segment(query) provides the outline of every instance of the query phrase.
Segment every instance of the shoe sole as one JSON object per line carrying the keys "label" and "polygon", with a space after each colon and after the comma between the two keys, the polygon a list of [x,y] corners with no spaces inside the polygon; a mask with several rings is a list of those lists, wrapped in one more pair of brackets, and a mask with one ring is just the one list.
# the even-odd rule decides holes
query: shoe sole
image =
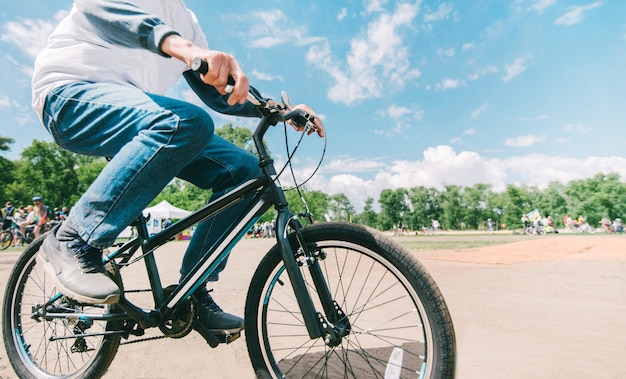
{"label": "shoe sole", "polygon": [[37,264],[40,264],[44,271],[54,279],[56,285],[59,289],[62,294],[81,303],[90,304],[114,304],[120,301],[120,295],[110,295],[103,299],[94,298],[85,296],[77,293],[67,288],[58,280],[57,276],[53,267],[50,263],[43,255],[41,251],[36,256]]}

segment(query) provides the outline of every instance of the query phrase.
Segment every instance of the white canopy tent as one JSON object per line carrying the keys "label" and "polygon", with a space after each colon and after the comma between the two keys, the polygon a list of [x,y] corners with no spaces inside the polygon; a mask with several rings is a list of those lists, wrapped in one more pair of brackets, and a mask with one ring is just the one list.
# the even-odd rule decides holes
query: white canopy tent
{"label": "white canopy tent", "polygon": [[146,217],[149,213],[153,219],[164,219],[168,218],[177,219],[181,219],[190,215],[192,212],[176,207],[171,204],[165,200],[164,200],[154,206],[144,209],[143,213]]}
{"label": "white canopy tent", "polygon": [[148,231],[152,234],[160,232],[162,229],[163,220],[170,218],[171,219],[181,219],[190,215],[192,212],[176,207],[164,200],[154,206],[144,209],[143,214],[146,216],[150,215],[150,219],[148,223]]}

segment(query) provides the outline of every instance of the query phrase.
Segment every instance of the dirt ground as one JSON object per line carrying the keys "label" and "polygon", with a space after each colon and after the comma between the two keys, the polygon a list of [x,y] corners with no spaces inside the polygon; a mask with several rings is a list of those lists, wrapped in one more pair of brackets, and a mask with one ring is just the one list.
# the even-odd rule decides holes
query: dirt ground
{"label": "dirt ground", "polygon": [[[450,250],[419,250],[414,252],[435,279],[446,298],[455,326],[458,358],[457,378],[626,378],[626,366],[623,362],[626,350],[626,236],[610,235],[567,235],[534,237],[477,235],[473,236],[432,236],[394,237],[402,241],[424,238],[448,240],[452,238],[469,239],[497,239],[507,244],[479,248]],[[211,349],[195,332],[182,339],[160,339],[155,341],[121,346],[105,378],[253,378],[243,338],[229,345]],[[215,290],[215,298],[225,310],[243,315],[245,293],[256,263],[272,244],[271,240],[243,240],[235,249],[228,266]],[[175,282],[185,242],[174,242],[157,252],[158,262],[165,272],[162,276],[163,283]],[[10,271],[18,253],[0,253],[0,286],[4,288]],[[2,346],[0,350],[0,379],[16,378]],[[139,285],[143,279],[138,275],[132,279]]]}

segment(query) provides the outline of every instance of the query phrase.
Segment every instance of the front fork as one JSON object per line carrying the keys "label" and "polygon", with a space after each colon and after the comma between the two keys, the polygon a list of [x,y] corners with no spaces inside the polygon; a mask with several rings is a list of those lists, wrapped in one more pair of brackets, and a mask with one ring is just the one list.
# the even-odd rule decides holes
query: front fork
{"label": "front fork", "polygon": [[[300,222],[293,216],[283,223],[279,215],[277,225],[277,234],[281,249],[282,258],[293,288],[310,337],[314,339],[322,337],[327,345],[333,347],[341,344],[341,339],[350,333],[351,327],[347,317],[339,305],[333,298],[325,279],[319,262],[325,259],[326,255],[324,251],[307,244],[300,230],[301,226]],[[308,269],[308,270],[322,306],[324,314],[316,310],[300,269]],[[287,237],[288,232],[293,233],[297,241],[297,249],[294,251]]]}
{"label": "front fork", "polygon": [[[337,303],[333,300],[319,265],[320,255],[316,256],[310,250],[300,231],[301,224],[288,209],[288,203],[279,182],[272,160],[267,152],[263,141],[263,137],[270,126],[281,120],[279,113],[263,117],[252,137],[259,155],[259,165],[266,177],[271,181],[270,192],[278,213],[276,225],[277,240],[279,245],[283,261],[293,288],[311,340],[322,337],[329,346],[336,346],[341,342],[341,338],[350,332],[350,326],[347,318]],[[307,265],[317,291],[324,311],[324,315],[316,311],[302,274],[299,267],[305,264]],[[289,233],[295,233],[299,247],[294,252],[288,239]]]}

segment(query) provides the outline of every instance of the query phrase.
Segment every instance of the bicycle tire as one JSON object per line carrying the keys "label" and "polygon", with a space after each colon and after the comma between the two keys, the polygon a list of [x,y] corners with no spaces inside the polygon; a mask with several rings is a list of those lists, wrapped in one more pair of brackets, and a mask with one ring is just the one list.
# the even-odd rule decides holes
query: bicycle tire
{"label": "bicycle tire", "polygon": [[[76,317],[59,318],[33,317],[33,309],[47,301],[56,294],[55,281],[35,260],[46,234],[31,243],[25,250],[17,261],[7,283],[3,305],[2,324],[3,339],[9,361],[19,378],[98,378],[103,375],[111,363],[118,349],[121,338],[119,334],[111,334],[103,336],[74,338],[74,334],[118,330],[122,327],[122,321],[96,321],[88,319]],[[50,311],[53,307],[66,313],[79,312],[106,312],[111,308],[79,304],[66,297],[62,297],[46,308]],[[72,338],[51,341],[50,338],[69,336]]]}
{"label": "bicycle tire", "polygon": [[[334,299],[349,318],[351,331],[336,348],[327,346],[322,338],[311,340],[307,332],[277,246],[273,247],[263,259],[252,277],[246,301],[245,312],[246,343],[253,368],[258,378],[325,378],[407,377],[414,378],[454,378],[456,342],[452,321],[443,297],[432,278],[410,252],[377,231],[359,225],[344,223],[321,223],[304,228],[302,232],[307,245],[325,252],[327,257],[319,262]],[[322,308],[307,270],[301,270],[317,309]],[[390,357],[397,351],[405,358],[397,366]],[[386,370],[397,370],[396,375],[385,376]],[[292,236],[290,243],[297,249],[296,239]]]}
{"label": "bicycle tire", "polygon": [[5,230],[1,232],[0,233],[0,250],[4,250],[11,246],[11,245],[13,241],[13,233],[9,230]]}

